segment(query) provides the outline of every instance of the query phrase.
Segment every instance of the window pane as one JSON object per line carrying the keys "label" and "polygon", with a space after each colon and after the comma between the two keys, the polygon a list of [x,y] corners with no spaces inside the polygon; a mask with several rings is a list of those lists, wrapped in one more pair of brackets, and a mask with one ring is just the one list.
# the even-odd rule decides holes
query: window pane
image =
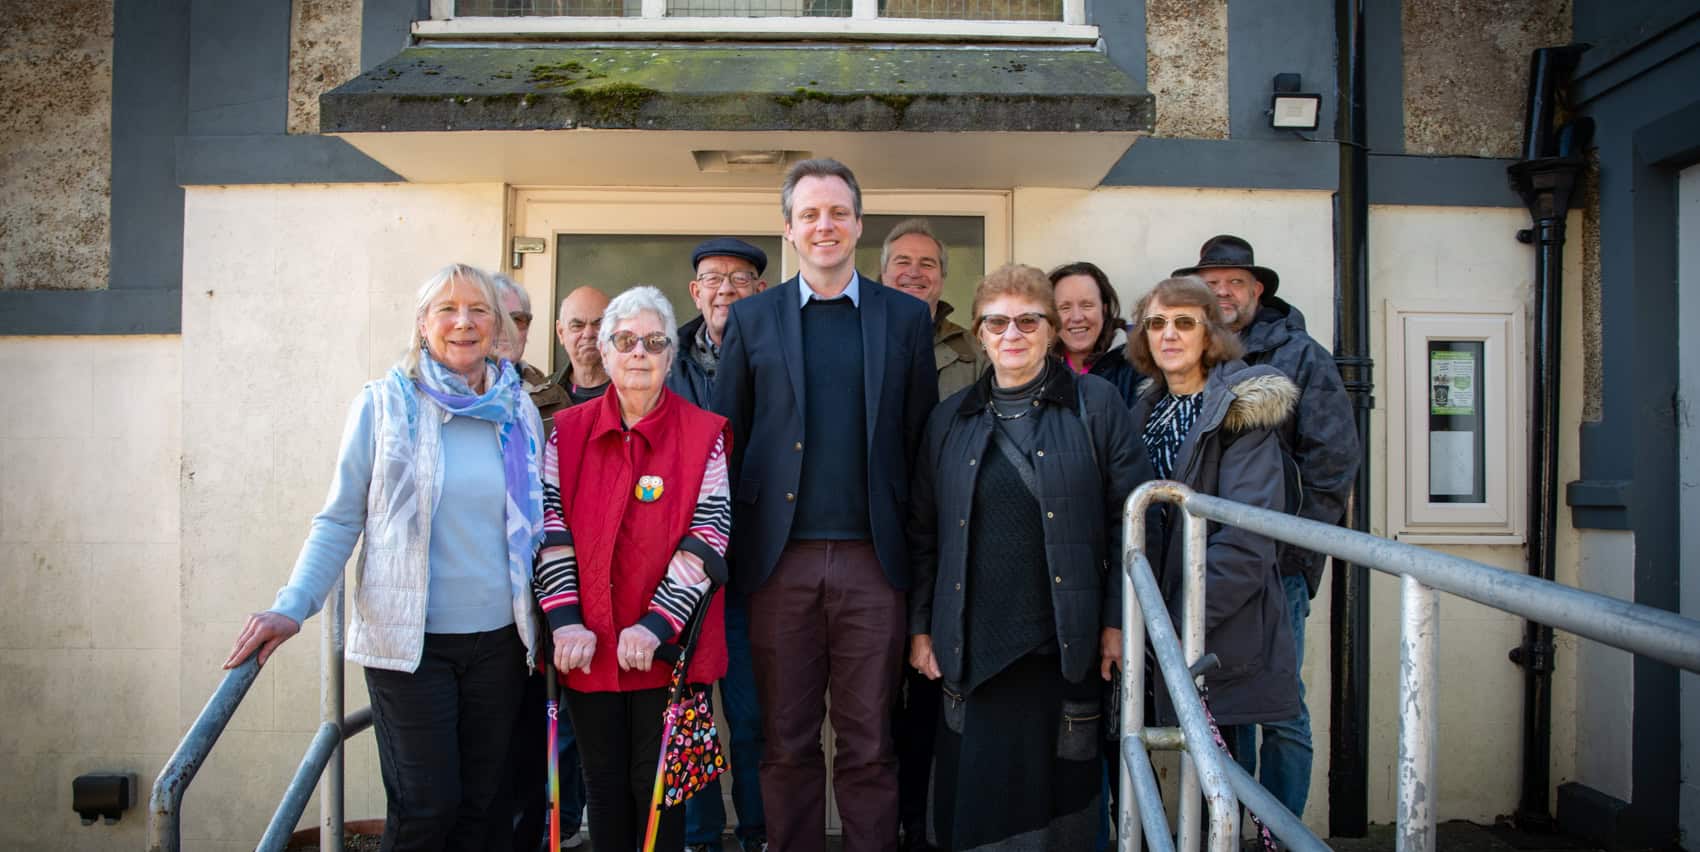
{"label": "window pane", "polygon": [[[942,300],[953,306],[951,320],[966,327],[974,289],[985,273],[985,221],[980,216],[924,216],[948,250],[947,273],[944,284]],[[863,234],[857,245],[856,268],[862,273],[877,278],[881,276],[880,257],[885,237],[898,223],[913,217],[906,214],[866,214],[863,220]]]}
{"label": "window pane", "polygon": [[[682,235],[606,235],[562,234],[557,237],[555,294],[548,312],[551,330],[559,314],[560,301],[572,290],[585,285],[595,286],[611,297],[637,284],[647,284],[659,288],[671,303],[677,321],[681,326],[699,314],[690,297],[689,284],[694,274],[690,259],[693,249],[704,240],[724,234]],[[781,264],[781,244],[779,236],[736,235],[767,253],[769,262],[765,277],[769,284],[778,284]],[[556,337],[552,347],[553,369],[557,371],[567,363],[567,356]]]}
{"label": "window pane", "polygon": [[456,0],[455,15],[462,17],[569,16],[592,16],[635,17],[641,14],[641,0]]}
{"label": "window pane", "polygon": [[1063,19],[1062,0],[879,0],[879,13],[882,17],[905,18],[972,20],[1059,21]]}
{"label": "window pane", "polygon": [[681,17],[712,16],[742,17],[849,17],[853,0],[667,0],[667,15]]}

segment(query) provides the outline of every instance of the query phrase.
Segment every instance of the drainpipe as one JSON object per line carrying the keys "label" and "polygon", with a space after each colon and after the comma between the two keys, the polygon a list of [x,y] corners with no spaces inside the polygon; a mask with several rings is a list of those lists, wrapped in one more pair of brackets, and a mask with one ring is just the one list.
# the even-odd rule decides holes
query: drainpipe
{"label": "drainpipe", "polygon": [[[1508,167],[1511,186],[1524,200],[1535,227],[1518,233],[1519,241],[1536,244],[1534,308],[1531,341],[1528,488],[1528,574],[1548,580],[1555,579],[1554,530],[1557,512],[1557,477],[1562,268],[1566,216],[1586,164],[1585,150],[1592,140],[1592,120],[1584,117],[1560,126],[1555,121],[1559,105],[1586,45],[1569,45],[1532,51],[1526,109],[1523,160]],[[1522,790],[1515,820],[1521,829],[1551,831],[1550,774],[1552,679],[1554,656],[1552,627],[1531,621],[1526,623],[1523,642],[1508,655],[1525,672]]]}
{"label": "drainpipe", "polygon": [[[1373,367],[1369,347],[1367,248],[1367,147],[1365,107],[1363,0],[1336,0],[1337,54],[1336,138],[1340,140],[1338,189],[1334,199],[1335,246],[1336,360],[1346,391],[1354,406],[1355,425],[1362,454],[1347,517],[1352,530],[1369,531],[1370,508],[1369,421],[1373,406]],[[1332,577],[1329,801],[1329,835],[1336,837],[1363,837],[1367,832],[1369,692],[1369,569],[1336,561]]]}

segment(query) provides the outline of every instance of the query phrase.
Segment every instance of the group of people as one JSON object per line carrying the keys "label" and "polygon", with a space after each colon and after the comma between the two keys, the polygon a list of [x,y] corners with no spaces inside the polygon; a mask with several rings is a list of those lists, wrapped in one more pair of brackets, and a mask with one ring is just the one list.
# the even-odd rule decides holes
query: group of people
{"label": "group of people", "polygon": [[[596,849],[640,849],[649,818],[675,646],[692,636],[686,681],[693,690],[720,688],[741,849],[824,850],[827,785],[823,721],[835,732],[832,781],[846,849],[1102,849],[1115,757],[1106,700],[1121,660],[1121,515],[1125,497],[1142,482],[1162,477],[1233,500],[1337,523],[1358,463],[1355,428],[1337,370],[1244,240],[1224,235],[1206,241],[1197,262],[1150,288],[1125,318],[1110,278],[1094,263],[1001,267],[981,279],[961,325],[941,297],[949,252],[925,220],[903,221],[884,238],[878,281],[855,270],[863,203],[854,173],[833,159],[795,163],[780,189],[785,238],[796,250],[798,274],[770,288],[765,253],[738,238],[709,239],[693,251],[690,296],[700,315],[681,326],[660,290],[640,285],[613,296],[582,286],[563,299],[555,332],[569,360],[553,377],[523,362],[530,299],[512,281],[457,263],[420,287],[411,339],[394,369],[366,386],[351,407],[329,496],[272,608],[249,617],[226,664],[267,657],[317,610],[359,545],[346,655],[365,668],[387,805],[383,849],[538,850],[543,843],[543,663],[554,663],[578,764],[563,761],[563,838],[577,828],[572,789],[581,781]],[[1312,752],[1299,672],[1305,617],[1323,568],[1320,557],[1224,526],[1209,534],[1205,647],[1222,663],[1205,676],[1207,704],[1232,754],[1295,813],[1304,811]],[[726,819],[717,785],[660,814],[654,849],[719,849]],[[1180,525],[1163,516],[1145,544],[1173,613],[1179,617]],[[1159,719],[1170,712],[1159,688],[1149,698]]]}

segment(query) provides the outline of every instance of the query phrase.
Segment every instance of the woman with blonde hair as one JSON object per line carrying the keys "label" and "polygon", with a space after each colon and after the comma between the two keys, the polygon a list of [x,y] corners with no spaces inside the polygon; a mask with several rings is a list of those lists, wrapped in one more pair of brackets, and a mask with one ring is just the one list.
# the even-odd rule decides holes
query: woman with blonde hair
{"label": "woman with blonde hair", "polygon": [[351,406],[329,497],[311,527],[288,583],[278,593],[271,609],[250,616],[224,666],[231,669],[257,651],[260,665],[322,605],[358,542],[360,547],[346,648],[346,659],[364,665],[386,798],[385,850],[481,850],[508,843],[512,830],[504,808],[494,808],[536,636],[530,584],[532,558],[543,531],[539,418],[514,369],[491,356],[496,345],[516,333],[488,273],[455,263],[437,272],[419,289],[410,341],[399,362],[383,377],[368,383]]}

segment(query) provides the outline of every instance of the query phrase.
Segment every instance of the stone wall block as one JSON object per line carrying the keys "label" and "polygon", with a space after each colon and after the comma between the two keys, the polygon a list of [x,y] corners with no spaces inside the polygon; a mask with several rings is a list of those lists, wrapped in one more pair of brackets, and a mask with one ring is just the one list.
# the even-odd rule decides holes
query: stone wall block
{"label": "stone wall block", "polygon": [[1156,101],[1155,136],[1224,139],[1229,135],[1228,83],[1227,0],[1146,0],[1148,88]]}
{"label": "stone wall block", "polygon": [[1440,0],[1402,4],[1406,153],[1426,155],[1504,157],[1520,157],[1530,52],[1537,48],[1567,44],[1571,36],[1572,0]]}

